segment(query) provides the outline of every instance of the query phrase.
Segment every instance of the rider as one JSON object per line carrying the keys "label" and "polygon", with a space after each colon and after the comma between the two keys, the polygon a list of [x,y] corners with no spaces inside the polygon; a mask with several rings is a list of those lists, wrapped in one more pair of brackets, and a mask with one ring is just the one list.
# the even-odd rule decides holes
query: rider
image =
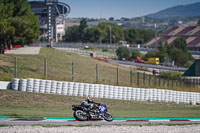
{"label": "rider", "polygon": [[98,103],[97,103],[91,100],[89,96],[81,103],[81,106],[85,107],[88,111],[89,111],[94,108],[94,104],[100,104]]}

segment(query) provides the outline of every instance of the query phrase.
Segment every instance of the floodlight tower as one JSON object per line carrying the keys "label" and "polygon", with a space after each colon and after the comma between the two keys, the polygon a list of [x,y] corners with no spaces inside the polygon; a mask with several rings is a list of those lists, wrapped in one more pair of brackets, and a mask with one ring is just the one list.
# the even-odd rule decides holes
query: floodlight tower
{"label": "floodlight tower", "polygon": [[48,16],[47,14],[48,18],[48,24],[47,22],[48,31],[48,40],[50,44],[50,47],[52,43],[50,43],[54,41],[53,40],[55,37],[56,21],[56,15],[57,13],[56,8],[55,8],[58,3],[58,0],[45,0],[45,1],[47,8]]}

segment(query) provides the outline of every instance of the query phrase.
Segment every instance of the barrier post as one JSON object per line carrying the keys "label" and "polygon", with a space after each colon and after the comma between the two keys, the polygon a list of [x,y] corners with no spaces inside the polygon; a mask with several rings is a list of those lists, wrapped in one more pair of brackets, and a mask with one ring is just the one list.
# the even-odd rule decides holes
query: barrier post
{"label": "barrier post", "polygon": [[44,77],[47,78],[47,58],[45,58],[44,61]]}
{"label": "barrier post", "polygon": [[139,72],[137,72],[137,85],[139,88]]}
{"label": "barrier post", "polygon": [[98,63],[97,65],[96,63],[96,83],[98,83],[99,75]]}
{"label": "barrier post", "polygon": [[151,75],[149,73],[149,87],[151,84]]}
{"label": "barrier post", "polygon": [[145,86],[145,81],[146,75],[144,71],[143,76],[143,86]]}
{"label": "barrier post", "polygon": [[72,82],[74,82],[75,75],[75,71],[74,68],[75,70],[75,65],[73,61],[72,64]]}
{"label": "barrier post", "polygon": [[14,73],[16,79],[17,77],[17,57],[14,58],[14,64],[15,70]]}
{"label": "barrier post", "polygon": [[117,85],[119,85],[119,67],[117,65]]}
{"label": "barrier post", "polygon": [[132,86],[133,82],[133,73],[131,69],[130,74],[130,83]]}

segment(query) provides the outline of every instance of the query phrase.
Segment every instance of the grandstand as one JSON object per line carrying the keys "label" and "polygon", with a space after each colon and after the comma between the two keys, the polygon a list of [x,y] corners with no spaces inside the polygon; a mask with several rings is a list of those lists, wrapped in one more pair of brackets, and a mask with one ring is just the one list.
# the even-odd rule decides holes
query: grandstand
{"label": "grandstand", "polygon": [[[51,39],[57,40],[58,35],[59,36],[63,36],[61,35],[65,33],[61,33],[60,31],[57,35],[57,31],[55,30],[58,24],[59,25],[63,25],[63,29],[64,27],[65,19],[68,15],[70,12],[70,6],[64,3],[60,2],[57,1],[59,0],[55,0],[57,2],[50,5],[47,2],[47,1],[54,2],[54,0],[33,0],[29,1],[29,2],[32,12],[34,12],[35,15],[38,16],[40,22],[40,26],[41,36],[39,37],[47,37],[49,33],[54,35],[52,35],[53,38]],[[49,13],[49,6],[51,6],[51,20],[48,18],[50,18]],[[49,31],[52,30],[54,31]],[[50,25],[50,29],[49,27]]]}
{"label": "grandstand", "polygon": [[188,27],[174,27],[168,30],[162,34],[156,39],[154,39],[150,41],[146,44],[145,45],[146,47],[150,47],[154,48],[158,46],[161,42],[167,42],[169,44],[173,42],[176,38],[180,38],[180,37],[186,40],[188,47],[189,50],[200,51],[200,26],[190,26]]}

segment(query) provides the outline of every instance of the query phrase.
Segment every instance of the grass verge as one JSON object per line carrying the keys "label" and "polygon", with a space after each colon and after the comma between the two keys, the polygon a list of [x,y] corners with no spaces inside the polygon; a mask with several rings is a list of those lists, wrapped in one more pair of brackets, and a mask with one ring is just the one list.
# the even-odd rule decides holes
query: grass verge
{"label": "grass verge", "polygon": [[[73,118],[73,112],[71,108],[71,104],[79,104],[86,98],[84,97],[65,96],[61,95],[39,94],[22,92],[7,90],[0,90],[0,116],[12,116],[14,113],[14,116],[29,117],[46,117],[69,118]],[[123,100],[101,99],[92,98],[93,100],[98,102],[103,103],[108,105],[108,111],[112,113],[115,118],[200,118],[200,106],[196,105],[195,106],[191,105],[178,104],[172,103],[148,102],[129,101]]]}

